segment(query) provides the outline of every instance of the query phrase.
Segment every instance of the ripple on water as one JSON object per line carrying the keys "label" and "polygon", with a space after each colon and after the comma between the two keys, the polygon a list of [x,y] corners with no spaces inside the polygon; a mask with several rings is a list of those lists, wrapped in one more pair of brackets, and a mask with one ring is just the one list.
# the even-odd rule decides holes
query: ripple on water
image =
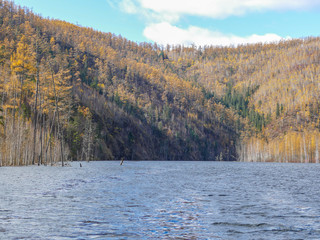
{"label": "ripple on water", "polygon": [[83,164],[82,168],[77,164],[69,168],[48,167],[0,168],[0,239],[89,239],[93,238],[100,239],[235,239],[239,240],[256,239],[320,239],[320,184],[319,165],[298,165],[201,162],[126,162],[124,166],[119,166],[119,162],[92,162]]}

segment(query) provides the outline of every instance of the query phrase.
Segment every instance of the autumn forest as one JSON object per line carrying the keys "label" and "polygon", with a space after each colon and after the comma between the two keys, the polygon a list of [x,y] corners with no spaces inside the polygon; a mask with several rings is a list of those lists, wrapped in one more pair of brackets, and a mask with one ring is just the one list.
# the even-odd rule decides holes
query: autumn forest
{"label": "autumn forest", "polygon": [[62,21],[42,17],[9,1],[0,0],[0,166],[27,165],[35,164],[46,165],[73,160],[203,160],[230,161],[319,162],[320,140],[320,38],[311,37],[266,44],[255,44],[225,47],[203,46],[160,45],[148,43],[136,43],[110,33],[101,32]]}

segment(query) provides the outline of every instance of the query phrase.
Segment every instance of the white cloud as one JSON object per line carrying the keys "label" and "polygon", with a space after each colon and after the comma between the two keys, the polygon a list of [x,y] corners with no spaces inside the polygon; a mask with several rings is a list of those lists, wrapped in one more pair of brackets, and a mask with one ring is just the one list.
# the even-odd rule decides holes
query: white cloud
{"label": "white cloud", "polygon": [[118,0],[106,0],[115,2],[124,11],[131,14],[135,14],[143,17],[147,25],[144,30],[144,36],[148,39],[156,42],[160,44],[180,44],[189,45],[194,42],[197,45],[218,45],[226,46],[262,42],[276,42],[284,39],[280,36],[272,33],[267,33],[263,35],[258,35],[254,34],[246,37],[242,37],[231,34],[226,34],[218,31],[214,31],[196,26],[190,26],[184,29],[175,26],[178,21],[183,17],[193,16],[204,17],[215,19],[221,19],[233,16],[243,15],[251,12],[268,11],[296,10],[320,8],[320,0]]}
{"label": "white cloud", "polygon": [[175,20],[184,15],[188,15],[201,16],[213,18],[227,18],[225,17],[236,15],[236,16],[244,14],[248,12],[253,12],[267,10],[295,10],[308,9],[316,7],[320,7],[320,0],[160,0],[122,0],[121,4],[124,10],[128,9],[130,10],[133,5],[140,9],[143,9],[157,14],[166,16],[168,21],[171,19]]}
{"label": "white cloud", "polygon": [[216,31],[212,31],[202,28],[191,26],[186,29],[182,29],[172,25],[167,22],[161,22],[163,23],[151,24],[145,28],[144,32],[144,36],[149,39],[163,45],[170,44],[177,44],[190,45],[193,43],[197,45],[209,45],[226,46],[262,42],[260,43],[275,42],[279,41],[284,39],[283,38],[275,34],[256,35],[256,34],[246,37],[241,37],[231,34],[224,34],[220,32]]}
{"label": "white cloud", "polygon": [[119,4],[120,9],[122,9],[126,12],[130,14],[135,14],[139,12],[139,8],[138,7],[133,1],[129,0],[122,0]]}
{"label": "white cloud", "polygon": [[169,12],[162,12],[160,13],[147,8],[144,8],[139,2],[139,0],[119,0],[121,1],[115,0],[107,0],[110,6],[115,8],[117,7],[124,12],[131,14],[134,14],[139,15],[144,18],[147,22],[159,22],[163,21],[176,22],[179,20],[180,16],[177,14],[173,14]]}

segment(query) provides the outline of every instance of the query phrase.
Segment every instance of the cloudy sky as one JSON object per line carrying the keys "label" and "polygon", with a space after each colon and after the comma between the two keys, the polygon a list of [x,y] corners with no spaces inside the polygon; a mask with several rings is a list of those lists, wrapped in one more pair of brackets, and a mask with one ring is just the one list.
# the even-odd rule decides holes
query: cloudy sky
{"label": "cloudy sky", "polygon": [[188,45],[193,43],[197,45],[221,45],[225,46],[245,43],[268,42],[278,41],[284,39],[297,38],[311,36],[320,36],[320,0],[14,0],[15,3],[32,8],[34,12],[38,13],[45,17],[55,18],[90,27],[101,31],[115,33],[137,42],[147,41],[162,44],[181,44]]}

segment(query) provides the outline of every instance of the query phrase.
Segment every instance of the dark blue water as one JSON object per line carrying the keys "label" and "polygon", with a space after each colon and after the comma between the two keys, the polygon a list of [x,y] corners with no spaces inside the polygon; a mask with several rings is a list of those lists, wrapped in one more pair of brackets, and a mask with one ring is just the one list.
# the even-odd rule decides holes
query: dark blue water
{"label": "dark blue water", "polygon": [[320,165],[308,164],[233,163],[213,162],[124,162],[123,167],[117,162],[92,162],[82,163],[83,167],[79,168],[79,163],[73,163],[71,167],[34,167],[0,168],[0,239],[206,239],[320,239]]}

